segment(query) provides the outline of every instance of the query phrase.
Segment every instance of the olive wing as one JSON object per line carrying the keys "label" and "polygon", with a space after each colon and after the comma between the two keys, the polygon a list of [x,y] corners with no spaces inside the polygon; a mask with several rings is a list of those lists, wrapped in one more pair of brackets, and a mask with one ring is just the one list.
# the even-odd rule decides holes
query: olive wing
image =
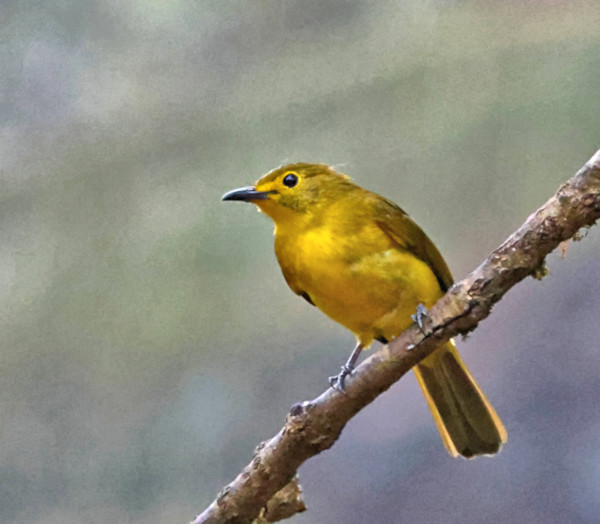
{"label": "olive wing", "polygon": [[380,228],[397,244],[413,253],[417,257],[426,262],[433,271],[444,292],[453,284],[453,278],[445,261],[435,245],[416,223],[397,205],[378,195],[373,204],[374,219]]}

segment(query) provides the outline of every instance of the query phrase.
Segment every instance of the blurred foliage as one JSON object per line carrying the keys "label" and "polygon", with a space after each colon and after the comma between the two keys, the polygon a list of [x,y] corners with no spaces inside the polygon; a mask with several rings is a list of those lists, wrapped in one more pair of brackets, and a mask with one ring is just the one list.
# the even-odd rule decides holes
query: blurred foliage
{"label": "blurred foliage", "polygon": [[[220,195],[287,161],[320,161],[337,165],[359,183],[400,203],[425,229],[445,253],[458,278],[470,270],[596,150],[600,128],[600,37],[596,2],[390,1],[298,0],[247,2],[180,0],[171,2],[74,0],[20,2],[5,0],[0,7],[0,56],[2,87],[0,102],[0,323],[3,335],[0,356],[0,522],[186,522],[250,459],[253,446],[278,430],[291,404],[318,394],[352,348],[352,336],[293,295],[286,287],[272,253],[272,223],[249,206],[220,203]],[[571,246],[564,261],[551,256],[548,279],[524,282],[497,306],[494,314],[460,348],[505,422],[510,440],[499,457],[468,462],[448,459],[413,378],[402,381],[352,422],[334,449],[301,468],[301,479],[310,511],[294,518],[294,522],[593,522],[600,513],[600,407],[597,311],[598,234],[593,228],[582,243]]]}

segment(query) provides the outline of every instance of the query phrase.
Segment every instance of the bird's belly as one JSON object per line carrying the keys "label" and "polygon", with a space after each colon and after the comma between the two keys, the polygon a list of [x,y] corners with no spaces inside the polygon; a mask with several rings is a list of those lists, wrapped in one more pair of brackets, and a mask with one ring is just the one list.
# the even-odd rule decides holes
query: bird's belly
{"label": "bird's belly", "polygon": [[385,251],[367,254],[351,262],[345,261],[329,256],[325,253],[320,256],[314,254],[301,263],[298,268],[297,281],[300,289],[308,293],[315,305],[331,318],[351,330],[363,345],[368,346],[374,338],[383,338],[390,340],[399,334],[411,324],[411,317],[419,303],[430,306],[442,295],[437,279],[427,264],[409,252],[394,247]]}

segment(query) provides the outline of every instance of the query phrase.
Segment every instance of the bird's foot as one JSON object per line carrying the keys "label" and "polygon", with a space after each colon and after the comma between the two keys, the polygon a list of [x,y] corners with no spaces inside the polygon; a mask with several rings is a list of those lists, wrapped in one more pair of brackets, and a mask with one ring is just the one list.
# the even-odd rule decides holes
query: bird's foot
{"label": "bird's foot", "polygon": [[416,314],[411,315],[411,319],[417,324],[420,330],[424,337],[428,337],[432,333],[425,329],[424,322],[427,318],[429,320],[427,308],[423,304],[419,303],[416,309]]}
{"label": "bird's foot", "polygon": [[346,394],[345,390],[344,385],[345,378],[353,372],[354,367],[346,364],[341,367],[341,371],[338,375],[329,377],[329,383],[332,388],[344,394]]}

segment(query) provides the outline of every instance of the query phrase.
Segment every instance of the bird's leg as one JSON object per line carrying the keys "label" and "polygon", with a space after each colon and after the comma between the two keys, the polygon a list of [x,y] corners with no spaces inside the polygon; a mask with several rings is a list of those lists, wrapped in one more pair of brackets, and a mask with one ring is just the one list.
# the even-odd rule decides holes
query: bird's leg
{"label": "bird's leg", "polygon": [[345,394],[344,381],[347,376],[351,374],[355,367],[355,365],[363,348],[362,344],[358,342],[353,351],[345,364],[341,368],[341,372],[337,376],[333,376],[329,377],[329,382],[331,387]]}
{"label": "bird's leg", "polygon": [[424,337],[428,337],[432,333],[427,331],[426,330],[424,324],[424,319],[429,318],[427,308],[421,303],[419,303],[416,309],[416,314],[411,315],[411,319],[417,324]]}

